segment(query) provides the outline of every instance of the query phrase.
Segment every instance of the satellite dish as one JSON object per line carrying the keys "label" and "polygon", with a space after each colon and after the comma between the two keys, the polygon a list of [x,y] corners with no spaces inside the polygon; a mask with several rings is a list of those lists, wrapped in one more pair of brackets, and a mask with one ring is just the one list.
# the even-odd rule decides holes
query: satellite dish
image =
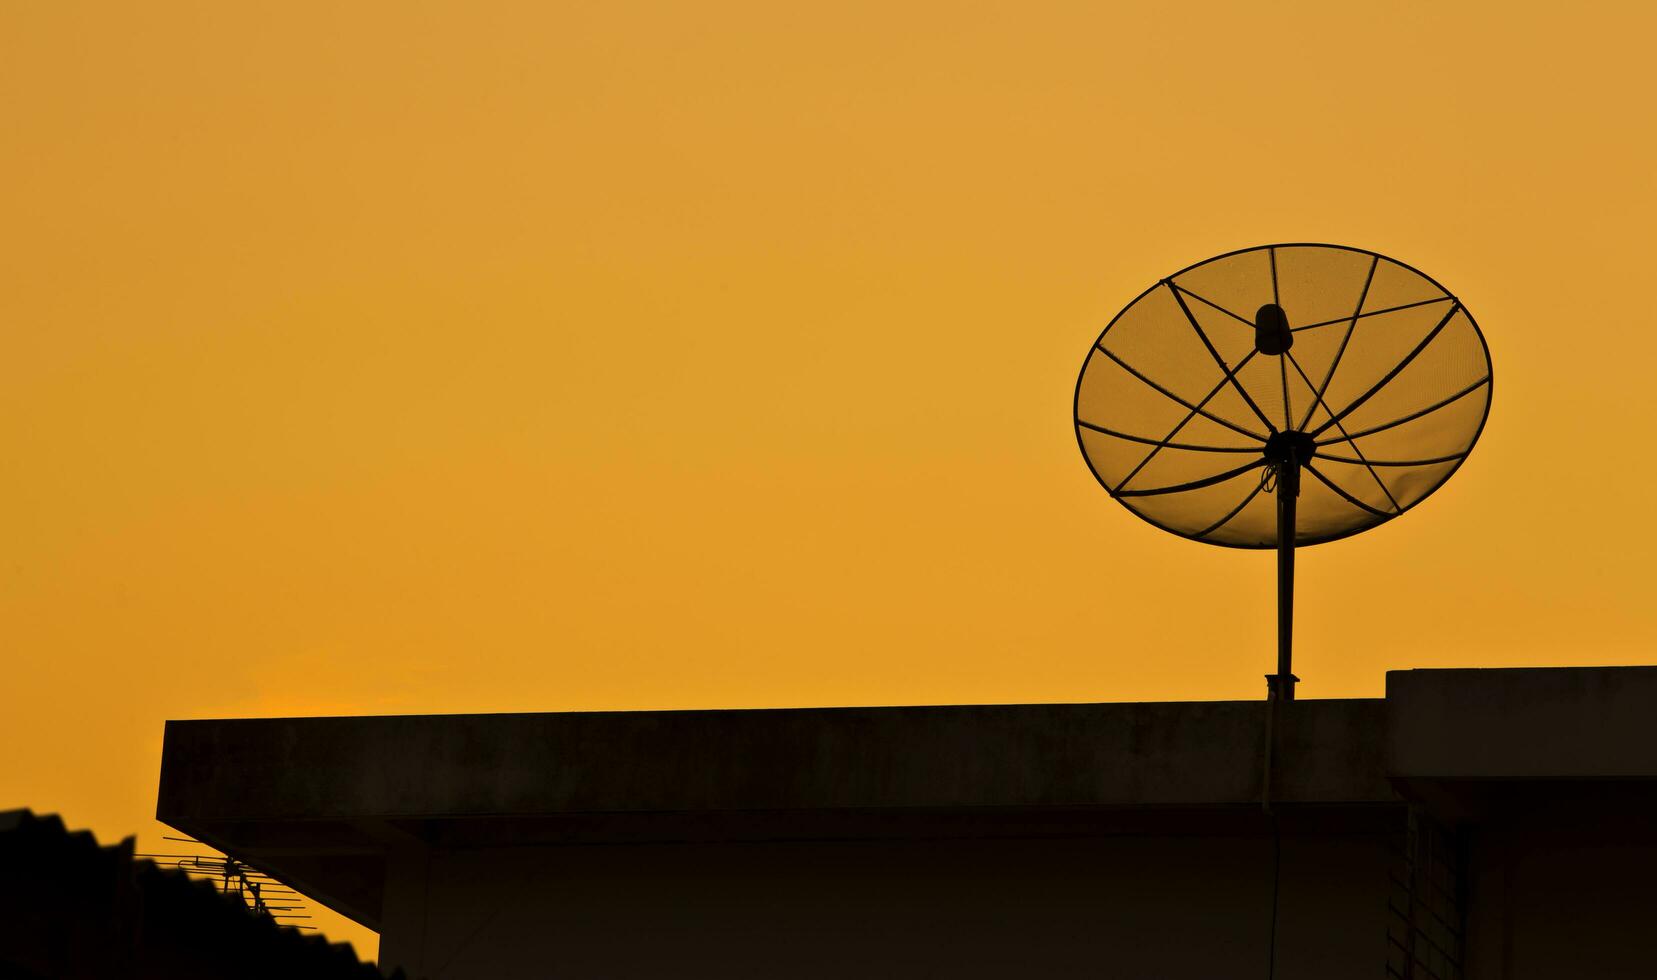
{"label": "satellite dish", "polygon": [[1183,269],[1146,289],[1105,327],[1084,362],[1075,393],[1075,425],[1082,452],[1100,485],[1131,512],[1159,528],[1206,544],[1279,551],[1278,668],[1268,679],[1268,697],[1290,701],[1297,679],[1291,672],[1294,555],[1296,547],[1336,540],[1388,522],[1416,505],[1445,482],[1471,451],[1487,419],[1493,381],[1488,349],[1472,316],[1455,296],[1420,271],[1371,251],[1325,244],[1277,244],[1230,252]]}

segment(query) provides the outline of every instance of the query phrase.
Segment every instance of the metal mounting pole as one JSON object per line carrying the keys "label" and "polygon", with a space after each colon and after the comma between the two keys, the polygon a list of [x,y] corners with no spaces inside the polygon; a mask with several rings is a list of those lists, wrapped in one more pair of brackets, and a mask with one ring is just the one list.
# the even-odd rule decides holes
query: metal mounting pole
{"label": "metal mounting pole", "polygon": [[1300,479],[1299,461],[1291,450],[1287,462],[1278,466],[1276,471],[1278,580],[1278,653],[1276,674],[1267,675],[1269,700],[1294,700],[1297,678],[1292,672],[1292,644],[1296,508]]}

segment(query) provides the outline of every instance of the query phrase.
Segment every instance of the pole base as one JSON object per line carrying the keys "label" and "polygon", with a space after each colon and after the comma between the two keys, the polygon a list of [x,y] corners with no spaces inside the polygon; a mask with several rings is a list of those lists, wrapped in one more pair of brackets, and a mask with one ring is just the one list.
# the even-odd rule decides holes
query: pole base
{"label": "pole base", "polygon": [[1295,686],[1300,679],[1295,675],[1289,672],[1288,674],[1272,674],[1264,675],[1267,682],[1268,691],[1267,700],[1295,700]]}

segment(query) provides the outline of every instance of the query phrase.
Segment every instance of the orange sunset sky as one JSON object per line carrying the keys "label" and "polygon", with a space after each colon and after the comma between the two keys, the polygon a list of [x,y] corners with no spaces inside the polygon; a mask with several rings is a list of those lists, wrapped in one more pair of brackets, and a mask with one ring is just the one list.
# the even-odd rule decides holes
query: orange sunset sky
{"label": "orange sunset sky", "polygon": [[[1330,241],[1375,249],[1423,269],[1460,296],[1484,328],[1496,369],[1494,404],[1480,447],[1444,489],[1392,525],[1300,554],[1296,662],[1301,697],[1379,696],[1389,667],[1651,663],[1657,341],[1651,299],[1657,256],[1655,6],[1639,3],[444,3],[7,3],[0,5],[0,616],[0,807],[27,806],[156,851],[165,828],[152,820],[164,719],[232,716],[1260,697],[1274,660],[1273,556],[1203,546],[1156,531],[1109,499],[1086,470],[1071,427],[1072,386],[1088,347],[1111,315],[1158,278],[1214,253],[1274,241]],[[373,955],[373,935],[330,916],[323,927]]]}

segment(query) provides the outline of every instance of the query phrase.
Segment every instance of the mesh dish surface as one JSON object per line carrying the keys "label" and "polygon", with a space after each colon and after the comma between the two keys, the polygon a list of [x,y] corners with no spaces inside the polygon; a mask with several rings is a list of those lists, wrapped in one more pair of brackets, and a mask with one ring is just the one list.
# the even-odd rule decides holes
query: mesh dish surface
{"label": "mesh dish surface", "polygon": [[[1277,545],[1276,507],[1264,449],[1268,438],[1279,431],[1305,432],[1317,445],[1312,459],[1303,462],[1294,542],[1301,546],[1339,539],[1385,522],[1410,509],[1444,483],[1471,451],[1488,416],[1493,380],[1488,348],[1471,314],[1442,285],[1409,266],[1366,250],[1324,244],[1281,244],[1256,247],[1215,257],[1167,277],[1146,290],[1108,324],[1090,351],[1077,382],[1074,419],[1080,447],[1097,480],[1127,509],[1159,528],[1206,543],[1239,548],[1271,548]],[[1293,341],[1281,355],[1256,350],[1256,312],[1267,303],[1282,307]]]}

